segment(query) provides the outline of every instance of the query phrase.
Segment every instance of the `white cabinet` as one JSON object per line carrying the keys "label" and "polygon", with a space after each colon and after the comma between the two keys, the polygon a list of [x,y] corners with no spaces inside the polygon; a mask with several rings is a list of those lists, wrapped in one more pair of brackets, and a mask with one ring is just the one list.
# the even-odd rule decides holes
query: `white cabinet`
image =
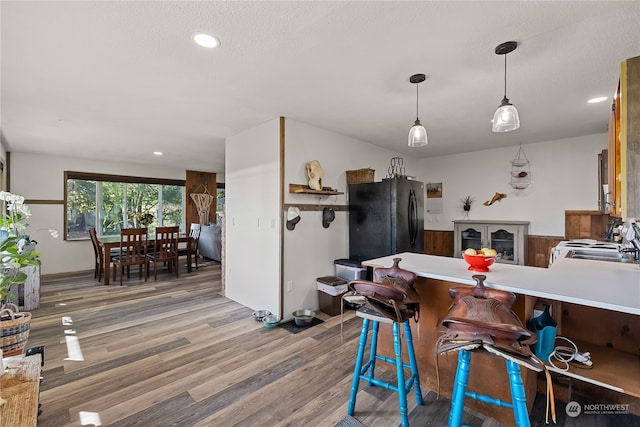
{"label": "white cabinet", "polygon": [[455,220],[454,223],[454,256],[461,258],[464,250],[468,248],[479,249],[483,247],[487,247],[495,249],[498,254],[496,261],[506,263],[524,265],[526,258],[526,249],[529,221],[493,221]]}

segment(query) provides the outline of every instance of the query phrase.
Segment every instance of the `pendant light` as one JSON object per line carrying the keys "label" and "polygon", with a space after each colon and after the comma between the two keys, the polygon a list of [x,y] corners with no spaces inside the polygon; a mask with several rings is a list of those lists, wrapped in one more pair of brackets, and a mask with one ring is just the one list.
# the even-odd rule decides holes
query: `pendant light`
{"label": "pendant light", "polygon": [[507,68],[506,61],[507,54],[513,51],[517,48],[517,42],[513,41],[509,41],[498,45],[495,49],[495,54],[500,55],[504,55],[505,66],[504,79],[504,96],[499,107],[495,113],[492,122],[492,132],[507,132],[517,130],[520,126],[520,121],[517,109],[509,101],[506,95],[506,80]]}
{"label": "pendant light", "polygon": [[409,79],[412,84],[416,84],[416,118],[415,122],[413,126],[410,130],[408,137],[408,143],[409,147],[415,147],[424,146],[428,144],[426,129],[422,126],[418,117],[418,84],[424,81],[426,77],[425,74],[414,74]]}

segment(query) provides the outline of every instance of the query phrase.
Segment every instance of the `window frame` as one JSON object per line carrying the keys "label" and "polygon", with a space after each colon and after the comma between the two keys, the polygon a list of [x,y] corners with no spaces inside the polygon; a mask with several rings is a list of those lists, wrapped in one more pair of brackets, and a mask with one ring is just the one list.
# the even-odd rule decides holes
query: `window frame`
{"label": "window frame", "polygon": [[[64,171],[64,201],[63,199],[64,210],[63,214],[64,228],[63,239],[66,241],[79,241],[88,240],[90,237],[82,238],[76,238],[69,240],[67,235],[68,229],[68,217],[67,213],[68,199],[67,188],[68,190],[68,179],[79,180],[109,182],[113,182],[129,184],[145,184],[164,185],[181,186],[185,188],[186,193],[186,180],[159,178],[140,177],[134,176],[97,173],[73,171]],[[186,204],[184,193],[183,195],[183,205]]]}

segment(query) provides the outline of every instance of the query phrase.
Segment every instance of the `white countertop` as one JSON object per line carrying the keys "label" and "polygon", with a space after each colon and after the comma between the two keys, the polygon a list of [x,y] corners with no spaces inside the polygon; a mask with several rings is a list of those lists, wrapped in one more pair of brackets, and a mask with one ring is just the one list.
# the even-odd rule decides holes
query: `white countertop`
{"label": "white countertop", "polygon": [[487,275],[486,286],[515,293],[600,308],[632,314],[640,315],[640,268],[638,264],[617,263],[579,259],[558,258],[550,268],[532,267],[499,263],[495,263],[489,267],[490,271],[485,273],[479,273],[468,270],[468,264],[461,258],[454,258],[411,253],[403,253],[365,261],[362,265],[374,267],[391,267],[393,258],[401,258],[400,267],[413,272],[422,277],[473,285],[477,282],[471,278],[475,274]]}

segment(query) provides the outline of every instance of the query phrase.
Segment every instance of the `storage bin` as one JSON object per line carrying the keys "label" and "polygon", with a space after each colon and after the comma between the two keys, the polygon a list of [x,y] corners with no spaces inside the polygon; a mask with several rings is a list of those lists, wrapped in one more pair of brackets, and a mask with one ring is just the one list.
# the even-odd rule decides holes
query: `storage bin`
{"label": "storage bin", "polygon": [[330,316],[335,316],[341,314],[342,294],[336,296],[332,296],[322,291],[318,291],[319,307],[320,311]]}
{"label": "storage bin", "polygon": [[342,303],[342,295],[347,292],[347,281],[338,277],[332,276],[318,277],[316,281],[318,292],[319,310],[330,316],[340,315]]}
{"label": "storage bin", "polygon": [[355,261],[347,259],[338,259],[334,261],[335,267],[335,275],[340,278],[348,281],[355,280],[366,280],[366,268],[361,266],[360,262]]}

